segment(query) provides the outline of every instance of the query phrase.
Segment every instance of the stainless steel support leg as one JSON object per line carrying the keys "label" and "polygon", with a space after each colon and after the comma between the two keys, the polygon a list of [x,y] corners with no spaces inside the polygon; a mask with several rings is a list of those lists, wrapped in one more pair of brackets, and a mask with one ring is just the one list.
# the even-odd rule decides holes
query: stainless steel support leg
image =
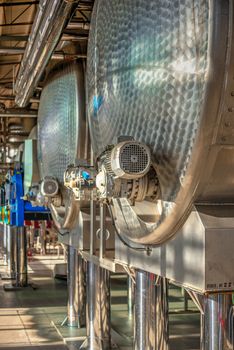
{"label": "stainless steel support leg", "polygon": [[94,350],[111,350],[110,322],[110,291],[109,272],[103,269],[91,262],[88,262],[87,271],[87,314],[86,318],[87,320],[87,339],[81,347],[81,349]]}
{"label": "stainless steel support leg", "polygon": [[25,227],[16,227],[16,231],[15,240],[16,238],[15,251],[16,271],[16,277],[15,286],[18,287],[25,287],[28,285],[27,282],[27,239],[26,234]]}
{"label": "stainless steel support leg", "polygon": [[15,275],[15,260],[14,256],[15,242],[15,232],[16,228],[13,226],[7,225],[7,262],[9,275],[12,277]]}
{"label": "stainless steel support leg", "polygon": [[40,224],[39,233],[40,237],[41,251],[41,255],[46,255],[46,223],[45,221],[41,221]]}
{"label": "stainless steel support leg", "polygon": [[162,277],[158,277],[156,283],[156,313],[157,317],[156,320],[157,330],[156,332],[157,336],[156,345],[156,349],[161,350],[168,350],[169,332],[168,299],[168,284],[167,279]]}
{"label": "stainless steel support leg", "polygon": [[3,232],[3,264],[6,265],[7,265],[7,227],[8,225],[4,223]]}
{"label": "stainless steel support leg", "polygon": [[128,314],[130,318],[131,318],[133,314],[134,300],[134,292],[135,288],[134,283],[131,277],[129,275],[127,278],[127,289],[128,305]]}
{"label": "stainless steel support leg", "polygon": [[77,250],[71,246],[68,246],[68,253],[67,260],[68,270],[67,274],[68,294],[68,310],[67,325],[73,327],[77,327],[79,328],[85,325],[85,294],[84,279],[84,275],[83,264],[82,259]]}
{"label": "stainless steel support leg", "polygon": [[135,324],[134,337],[134,350],[146,350],[160,349],[156,347],[156,296],[155,277],[156,276],[144,271],[138,270],[136,272],[135,301],[135,319],[134,326]]}
{"label": "stainless steel support leg", "polygon": [[204,350],[233,350],[233,340],[231,336],[233,329],[229,329],[229,319],[230,311],[232,308],[232,295],[226,293],[222,294],[218,293],[216,294],[212,294],[204,297],[204,320],[205,324],[204,331],[205,332],[204,339],[205,343]]}
{"label": "stainless steel support leg", "polygon": [[99,276],[100,286],[99,293],[100,323],[100,337],[102,340],[102,349],[108,350],[111,349],[111,331],[110,310],[110,273],[107,269],[99,268]]}

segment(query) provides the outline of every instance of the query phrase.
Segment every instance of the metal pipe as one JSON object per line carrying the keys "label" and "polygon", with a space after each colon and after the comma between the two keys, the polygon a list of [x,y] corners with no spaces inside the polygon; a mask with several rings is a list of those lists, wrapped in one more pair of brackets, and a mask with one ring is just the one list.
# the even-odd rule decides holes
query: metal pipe
{"label": "metal pipe", "polygon": [[14,47],[0,47],[0,54],[9,55],[17,55],[24,54],[25,49],[24,48]]}
{"label": "metal pipe", "polygon": [[[15,100],[15,96],[13,95],[0,95],[0,100],[5,100],[9,101],[7,100],[13,101]],[[32,103],[39,103],[40,101],[40,99],[38,98],[31,98],[30,101]]]}
{"label": "metal pipe", "polygon": [[6,267],[7,263],[7,227],[8,225],[4,223],[3,228],[3,263]]}
{"label": "metal pipe", "polygon": [[66,29],[71,30],[69,29],[74,30],[80,29],[85,30],[89,30],[90,28],[90,23],[84,22],[69,22],[69,23],[66,28]]}
{"label": "metal pipe", "polygon": [[68,1],[64,0],[57,0],[53,1],[49,0],[44,0],[40,2],[28,43],[26,47],[24,55],[16,82],[15,86],[16,96],[16,103],[20,106],[26,106],[36,87],[44,70],[50,59],[60,39],[63,30],[71,16],[75,8],[79,3],[75,0]]}
{"label": "metal pipe", "polygon": [[169,332],[169,320],[168,299],[168,284],[167,279],[162,277],[158,277],[156,281],[156,313],[157,317],[156,321],[157,327],[157,333],[156,331],[157,337],[156,342],[157,346],[156,348],[160,350],[168,350]]}
{"label": "metal pipe", "polygon": [[8,35],[0,35],[0,41],[18,41],[16,42],[22,41],[27,42],[28,38],[28,35],[10,35],[6,34]]}
{"label": "metal pipe", "polygon": [[204,331],[205,332],[204,339],[205,343],[204,350],[233,350],[233,342],[232,335],[233,329],[229,329],[229,315],[232,308],[232,294],[224,293],[225,294],[218,293],[216,294],[211,294],[204,297],[204,312],[205,316],[204,320],[205,324]]}
{"label": "metal pipe", "polygon": [[86,308],[87,330],[87,338],[80,348],[80,349],[93,350],[107,350],[111,349],[110,320],[110,276],[109,271],[101,268],[93,263],[94,262],[89,261],[87,265],[87,299]]}
{"label": "metal pipe", "polygon": [[[87,40],[88,38],[88,36],[84,34],[80,34],[78,35],[74,33],[64,33],[61,38],[60,40],[63,41],[76,41]],[[12,41],[23,42],[27,42],[29,38],[29,36],[27,35],[0,35],[0,41],[8,41],[6,42]],[[14,62],[15,64],[19,63],[18,64],[21,62]],[[9,48],[12,49],[12,47]]]}
{"label": "metal pipe", "polygon": [[40,227],[39,230],[40,239],[41,251],[40,250],[41,255],[46,255],[46,222],[44,221],[40,221],[39,224]]}
{"label": "metal pipe", "polygon": [[100,205],[100,242],[99,255],[100,259],[103,259],[105,257],[106,249],[106,206],[105,204],[101,202]]}
{"label": "metal pipe", "polygon": [[24,111],[20,112],[9,112],[11,113],[5,112],[0,112],[0,118],[37,118],[37,114],[35,111],[35,113]]}
{"label": "metal pipe", "polygon": [[127,288],[128,304],[128,314],[130,318],[132,317],[134,304],[134,292],[135,288],[134,283],[131,277],[128,274],[127,279]]}
{"label": "metal pipe", "polygon": [[134,350],[146,350],[161,349],[156,347],[156,297],[155,276],[145,271],[137,270],[136,273],[135,300],[135,320],[134,324],[135,328],[134,333]]}
{"label": "metal pipe", "polygon": [[99,333],[100,335],[99,322],[99,313],[98,302],[99,280],[99,267],[92,262],[87,262],[87,291],[86,314],[86,318],[87,322],[86,326],[87,330],[87,339],[81,347],[81,349],[93,350],[97,350],[102,349],[101,347]]}
{"label": "metal pipe", "polygon": [[85,54],[69,54],[62,52],[55,53],[52,55],[52,59],[55,60],[59,60],[72,59],[85,58],[88,56]]}
{"label": "metal pipe", "polygon": [[15,287],[26,287],[27,285],[27,239],[26,234],[25,227],[16,227],[15,250],[16,273]]}
{"label": "metal pipe", "polygon": [[84,277],[83,262],[81,257],[76,249],[71,246],[67,247],[68,254],[67,259],[68,269],[67,273],[68,295],[68,307],[67,324],[68,326],[81,328],[85,323],[85,296]]}
{"label": "metal pipe", "polygon": [[100,318],[100,337],[102,342],[101,346],[102,345],[101,349],[103,349],[107,350],[111,349],[111,331],[110,310],[110,273],[107,269],[99,268],[100,288],[99,293],[99,302],[100,312],[99,310]]}
{"label": "metal pipe", "polygon": [[8,271],[11,277],[13,277],[15,274],[15,262],[14,255],[15,237],[15,227],[10,225],[7,225],[7,259]]}

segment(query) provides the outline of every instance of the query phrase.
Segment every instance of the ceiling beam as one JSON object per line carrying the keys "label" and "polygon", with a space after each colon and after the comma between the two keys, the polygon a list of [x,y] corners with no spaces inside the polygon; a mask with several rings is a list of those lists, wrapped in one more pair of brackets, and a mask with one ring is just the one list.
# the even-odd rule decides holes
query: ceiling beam
{"label": "ceiling beam", "polygon": [[32,22],[18,22],[14,23],[8,23],[0,24],[0,27],[9,27],[20,26],[24,26],[31,25],[34,23]]}
{"label": "ceiling beam", "polygon": [[4,2],[0,3],[0,7],[5,7],[20,6],[36,5],[39,4],[39,0],[34,0],[36,1],[30,1],[14,2]]}
{"label": "ceiling beam", "polygon": [[15,41],[19,42],[20,41],[27,41],[29,37],[28,35],[0,35],[0,41]]}

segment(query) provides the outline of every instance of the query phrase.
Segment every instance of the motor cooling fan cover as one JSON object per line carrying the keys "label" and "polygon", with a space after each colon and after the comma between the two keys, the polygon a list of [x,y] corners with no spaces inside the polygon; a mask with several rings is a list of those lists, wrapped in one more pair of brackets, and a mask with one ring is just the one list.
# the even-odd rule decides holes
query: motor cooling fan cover
{"label": "motor cooling fan cover", "polygon": [[[160,244],[170,238],[181,226],[188,215],[194,202],[199,198],[203,201],[217,197],[229,200],[226,180],[222,180],[222,185],[218,190],[213,175],[217,162],[221,144],[234,143],[223,136],[222,126],[224,120],[225,106],[224,99],[229,93],[227,69],[231,68],[230,42],[229,21],[233,21],[232,2],[210,0],[96,0],[93,12],[88,50],[87,80],[88,84],[88,112],[93,150],[97,157],[107,146],[116,142],[119,136],[132,136],[135,140],[146,144],[150,148],[160,187],[160,198],[154,203],[147,201],[131,206],[127,199],[113,199],[113,208],[118,228],[121,234],[136,242],[146,244]],[[233,164],[224,163],[224,170],[228,166],[233,169]]]}
{"label": "motor cooling fan cover", "polygon": [[46,84],[43,89],[40,101],[38,120],[38,158],[41,178],[52,177],[58,180],[63,199],[64,207],[58,208],[51,205],[51,209],[54,220],[59,228],[70,228],[74,223],[74,221],[77,217],[77,205],[74,201],[71,193],[67,191],[63,185],[63,177],[68,165],[75,164],[78,158],[84,158],[86,129],[85,120],[85,100],[84,81],[83,66],[81,62],[74,62],[72,63],[64,63],[59,65],[53,69],[49,76]]}

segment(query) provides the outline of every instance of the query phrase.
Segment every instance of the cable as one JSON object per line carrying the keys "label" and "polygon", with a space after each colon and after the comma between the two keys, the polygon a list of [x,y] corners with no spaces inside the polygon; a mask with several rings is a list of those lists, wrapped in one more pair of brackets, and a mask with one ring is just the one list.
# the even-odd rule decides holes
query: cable
{"label": "cable", "polygon": [[122,236],[120,235],[116,226],[114,217],[111,209],[110,206],[109,201],[107,204],[108,210],[110,214],[112,222],[113,225],[116,233],[119,239],[124,245],[133,250],[140,251],[146,251],[148,254],[148,247],[144,248],[140,247],[134,247],[132,246],[124,240]]}

